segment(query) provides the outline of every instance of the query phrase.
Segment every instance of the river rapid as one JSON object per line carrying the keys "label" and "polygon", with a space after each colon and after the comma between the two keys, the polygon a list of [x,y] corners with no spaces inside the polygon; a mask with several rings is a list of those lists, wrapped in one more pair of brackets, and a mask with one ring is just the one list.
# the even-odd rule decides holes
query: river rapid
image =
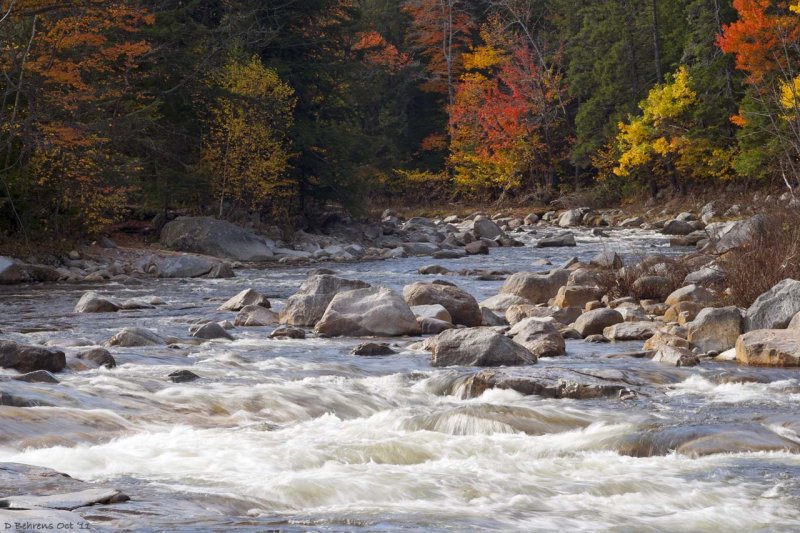
{"label": "river rapid", "polygon": [[[704,363],[687,370],[614,354],[641,349],[641,343],[594,344],[568,340],[566,357],[540,360],[539,364],[568,368],[631,369],[648,380],[652,392],[632,399],[572,400],[524,396],[512,391],[490,390],[475,399],[462,399],[460,383],[476,369],[430,367],[428,353],[408,348],[416,339],[389,339],[399,354],[386,357],[356,357],[349,352],[364,339],[267,339],[272,327],[232,329],[235,340],[174,347],[112,348],[118,367],[58,375],[61,384],[0,382],[1,391],[40,404],[39,408],[0,406],[0,462],[16,462],[52,468],[82,480],[109,484],[131,496],[129,502],[80,510],[97,530],[248,531],[784,531],[800,529],[800,455],[786,451],[721,452],[732,442],[749,450],[774,449],[774,442],[800,443],[800,375],[796,371],[741,368],[732,363]],[[50,342],[70,353],[77,338],[100,344],[124,327],[144,326],[166,336],[187,338],[189,325],[200,319],[233,320],[234,314],[216,308],[240,290],[251,287],[268,296],[276,309],[303,283],[308,267],[237,270],[237,278],[219,280],[145,280],[142,286],[63,284],[0,287],[0,337],[26,343]],[[578,248],[538,249],[531,246],[491,249],[491,255],[439,261],[411,258],[368,263],[325,265],[341,276],[401,290],[405,284],[434,278],[417,274],[418,267],[436,262],[452,270],[483,268],[511,271],[538,271],[537,259],[558,264],[573,256],[588,260],[599,251],[612,250],[630,257],[669,251],[666,240],[641,230],[624,230],[603,239],[578,231]],[[122,299],[157,295],[167,303],[154,309],[77,315],[71,311],[83,292],[93,289]],[[446,276],[480,301],[497,293],[503,281],[484,281],[462,276]],[[173,384],[166,375],[187,368],[202,378],[191,383]]]}

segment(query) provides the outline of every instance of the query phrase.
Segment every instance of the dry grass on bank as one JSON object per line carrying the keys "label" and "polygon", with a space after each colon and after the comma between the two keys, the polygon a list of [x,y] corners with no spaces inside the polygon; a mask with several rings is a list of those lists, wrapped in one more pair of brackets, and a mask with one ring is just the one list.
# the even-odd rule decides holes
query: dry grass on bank
{"label": "dry grass on bank", "polygon": [[789,207],[767,214],[766,222],[761,231],[757,232],[748,245],[724,254],[720,259],[720,264],[727,274],[727,283],[728,289],[725,299],[725,304],[748,308],[759,296],[783,280],[789,278],[800,280],[800,212]]}
{"label": "dry grass on bank", "polygon": [[[600,289],[612,299],[627,297],[633,297],[638,300],[647,299],[658,299],[681,287],[686,276],[689,272],[686,266],[672,258],[658,254],[656,255],[638,257],[620,271],[606,270],[600,280]],[[658,294],[636,284],[636,280],[649,276],[657,276],[664,281],[659,286]]]}

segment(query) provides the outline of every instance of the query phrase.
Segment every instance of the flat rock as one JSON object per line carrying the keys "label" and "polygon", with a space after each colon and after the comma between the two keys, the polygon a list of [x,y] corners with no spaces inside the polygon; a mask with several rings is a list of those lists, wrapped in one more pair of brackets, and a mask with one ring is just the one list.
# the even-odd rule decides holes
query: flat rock
{"label": "flat rock", "polygon": [[127,496],[114,489],[92,488],[81,491],[69,493],[44,496],[39,496],[27,494],[9,497],[0,501],[6,503],[8,509],[36,509],[41,508],[61,510],[72,510],[97,504],[115,503],[128,500]]}
{"label": "flat rock", "polygon": [[754,330],[740,336],[736,343],[736,359],[738,363],[746,365],[780,367],[795,367],[800,366],[800,330]]}
{"label": "flat rock", "polygon": [[531,364],[535,363],[537,359],[535,355],[509,338],[488,328],[471,328],[469,329],[454,329],[443,332],[431,340],[432,354],[431,363],[433,367],[460,366],[511,366]]}
{"label": "flat rock", "polygon": [[658,324],[650,321],[639,321],[635,322],[622,322],[603,329],[603,336],[612,341],[623,341],[646,340],[654,336],[658,330]]}

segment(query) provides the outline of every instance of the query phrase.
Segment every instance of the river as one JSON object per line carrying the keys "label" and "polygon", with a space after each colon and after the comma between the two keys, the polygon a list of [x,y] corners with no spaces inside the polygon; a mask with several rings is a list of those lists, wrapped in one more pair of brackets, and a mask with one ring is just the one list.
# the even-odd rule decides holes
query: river
{"label": "river", "polygon": [[[712,453],[720,441],[757,449],[776,441],[800,443],[800,382],[795,371],[740,368],[731,363],[707,363],[691,369],[670,368],[642,359],[608,357],[641,348],[641,343],[593,344],[568,340],[566,357],[540,360],[539,365],[632,370],[648,379],[654,392],[634,399],[570,400],[523,396],[513,391],[491,390],[474,399],[462,399],[458,386],[471,369],[432,369],[427,353],[407,348],[414,339],[390,339],[400,353],[387,357],[355,357],[349,352],[361,339],[268,340],[272,328],[236,328],[233,342],[216,341],[194,346],[112,349],[118,368],[59,374],[60,385],[0,381],[0,391],[40,403],[40,407],[0,407],[0,460],[49,467],[86,481],[109,483],[132,497],[129,502],[84,509],[82,513],[98,530],[245,531],[783,531],[800,529],[800,455],[785,451]],[[28,343],[85,339],[100,344],[124,327],[142,326],[167,336],[188,337],[188,326],[198,319],[233,320],[234,314],[216,310],[223,301],[249,286],[269,296],[276,309],[301,285],[308,267],[239,270],[233,280],[147,280],[141,286],[57,284],[0,288],[0,337]],[[584,260],[605,249],[631,256],[668,251],[666,240],[644,231],[626,229],[606,240],[578,231],[578,248],[542,249],[531,247],[492,249],[491,255],[444,261],[413,258],[366,263],[325,265],[341,276],[396,288],[433,277],[417,275],[417,268],[433,262],[452,269],[485,268],[516,272],[543,269],[534,263],[545,258],[556,265],[574,255]],[[121,298],[158,295],[167,306],[111,314],[73,315],[72,308],[83,292],[92,289]],[[497,293],[502,283],[450,275],[446,277],[481,300]],[[178,369],[191,369],[201,380],[174,385],[166,376]],[[678,444],[698,437],[700,453],[677,453]]]}

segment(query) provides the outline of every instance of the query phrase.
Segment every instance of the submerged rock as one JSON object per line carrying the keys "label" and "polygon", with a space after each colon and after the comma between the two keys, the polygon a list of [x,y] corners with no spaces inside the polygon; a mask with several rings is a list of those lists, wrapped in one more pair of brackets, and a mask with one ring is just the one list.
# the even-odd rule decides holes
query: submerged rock
{"label": "submerged rock", "polygon": [[172,382],[177,383],[182,383],[191,382],[201,378],[198,375],[188,370],[183,369],[175,371],[169,374],[168,377]]}
{"label": "submerged rock", "polygon": [[299,328],[287,326],[280,326],[270,333],[269,338],[273,338],[306,339],[306,334],[305,330]]}
{"label": "submerged rock", "polygon": [[116,361],[110,352],[104,348],[100,347],[96,347],[91,349],[80,352],[76,355],[77,359],[88,361],[97,365],[98,366],[102,366],[108,368],[113,368],[117,366]]}

